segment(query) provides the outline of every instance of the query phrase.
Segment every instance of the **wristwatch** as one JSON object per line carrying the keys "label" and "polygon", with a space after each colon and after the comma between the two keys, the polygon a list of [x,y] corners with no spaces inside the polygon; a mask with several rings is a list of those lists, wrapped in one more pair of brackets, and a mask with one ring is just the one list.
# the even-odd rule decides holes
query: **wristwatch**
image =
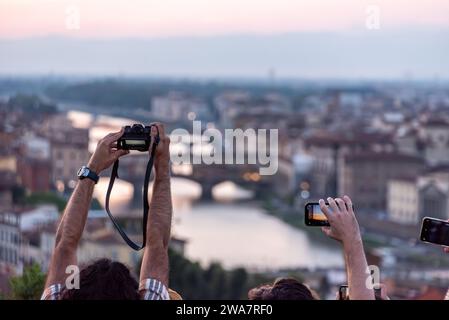
{"label": "wristwatch", "polygon": [[86,166],[82,166],[78,171],[77,175],[80,180],[87,178],[91,179],[92,180],[96,183],[98,182],[99,178],[99,177],[96,173],[92,171]]}

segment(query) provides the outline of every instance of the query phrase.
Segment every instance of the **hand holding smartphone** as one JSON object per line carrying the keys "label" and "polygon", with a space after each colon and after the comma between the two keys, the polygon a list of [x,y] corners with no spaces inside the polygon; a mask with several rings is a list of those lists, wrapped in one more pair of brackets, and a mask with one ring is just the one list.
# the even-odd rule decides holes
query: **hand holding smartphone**
{"label": "hand holding smartphone", "polygon": [[421,241],[444,246],[449,246],[449,222],[442,220],[429,217],[424,217],[422,223],[420,238]]}
{"label": "hand holding smartphone", "polygon": [[[322,211],[318,202],[310,202],[305,205],[305,224],[308,226],[330,226],[330,225],[327,218],[323,212]],[[329,203],[325,202],[326,206],[330,206],[329,205]],[[332,213],[332,209],[329,207],[329,209]]]}
{"label": "hand holding smartphone", "polygon": [[[339,300],[350,300],[349,295],[349,289],[348,285],[341,285],[339,288],[339,294],[338,292]],[[382,297],[382,289],[379,287],[375,288],[374,287],[375,299],[378,300],[384,300]]]}
{"label": "hand holding smartphone", "polygon": [[[312,203],[307,203],[305,206],[305,224],[308,226],[329,226],[329,223],[327,218],[321,210],[320,206],[318,202],[314,202]],[[328,205],[328,203],[325,204]]]}
{"label": "hand holding smartphone", "polygon": [[348,285],[341,285],[339,288],[339,300],[350,300],[349,297],[349,292]]}

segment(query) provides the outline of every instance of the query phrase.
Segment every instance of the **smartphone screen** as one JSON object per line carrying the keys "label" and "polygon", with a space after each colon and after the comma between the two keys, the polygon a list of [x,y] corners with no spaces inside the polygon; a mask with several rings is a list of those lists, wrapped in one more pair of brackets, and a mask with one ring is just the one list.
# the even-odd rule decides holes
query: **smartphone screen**
{"label": "smartphone screen", "polygon": [[431,218],[423,218],[423,220],[420,239],[423,241],[440,245],[449,246],[449,222],[442,220]]}
{"label": "smartphone screen", "polygon": [[318,221],[326,221],[327,219],[323,212],[322,211],[319,205],[320,204],[313,204],[312,215],[312,219]]}
{"label": "smartphone screen", "polygon": [[328,220],[321,210],[321,209],[318,203],[307,203],[305,207],[305,224],[309,226],[329,226]]}

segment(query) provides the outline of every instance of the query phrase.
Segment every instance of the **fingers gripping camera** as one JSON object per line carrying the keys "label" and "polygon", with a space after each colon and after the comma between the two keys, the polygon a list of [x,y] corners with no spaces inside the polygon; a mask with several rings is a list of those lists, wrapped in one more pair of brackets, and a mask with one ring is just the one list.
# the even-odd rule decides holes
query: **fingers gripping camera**
{"label": "fingers gripping camera", "polygon": [[[124,126],[124,132],[122,136],[117,142],[117,148],[127,150],[135,150],[143,152],[148,151],[151,143],[151,129],[153,125],[148,126],[144,126],[140,124],[134,124],[131,126]],[[156,144],[158,141],[158,136],[156,136]]]}

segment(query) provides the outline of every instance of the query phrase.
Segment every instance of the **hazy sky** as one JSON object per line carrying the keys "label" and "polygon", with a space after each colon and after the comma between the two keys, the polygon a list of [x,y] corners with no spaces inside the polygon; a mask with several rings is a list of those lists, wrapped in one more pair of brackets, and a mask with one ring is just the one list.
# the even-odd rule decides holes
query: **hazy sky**
{"label": "hazy sky", "polygon": [[[194,35],[210,35],[236,33],[271,33],[305,31],[337,31],[364,28],[367,5],[377,5],[381,11],[381,28],[410,27],[438,27],[449,26],[449,0],[443,0],[226,0],[0,0],[0,37],[18,37],[39,36],[52,34],[88,37],[150,37]],[[79,29],[66,29],[66,21],[74,8],[79,11]]]}
{"label": "hazy sky", "polygon": [[[231,76],[266,77],[270,70],[275,70],[278,77],[333,78],[402,78],[406,75],[416,78],[449,78],[449,0],[145,0],[0,0],[0,75],[35,74],[50,74],[184,76]],[[366,26],[369,7],[375,5],[379,10],[379,29],[370,30]]]}

